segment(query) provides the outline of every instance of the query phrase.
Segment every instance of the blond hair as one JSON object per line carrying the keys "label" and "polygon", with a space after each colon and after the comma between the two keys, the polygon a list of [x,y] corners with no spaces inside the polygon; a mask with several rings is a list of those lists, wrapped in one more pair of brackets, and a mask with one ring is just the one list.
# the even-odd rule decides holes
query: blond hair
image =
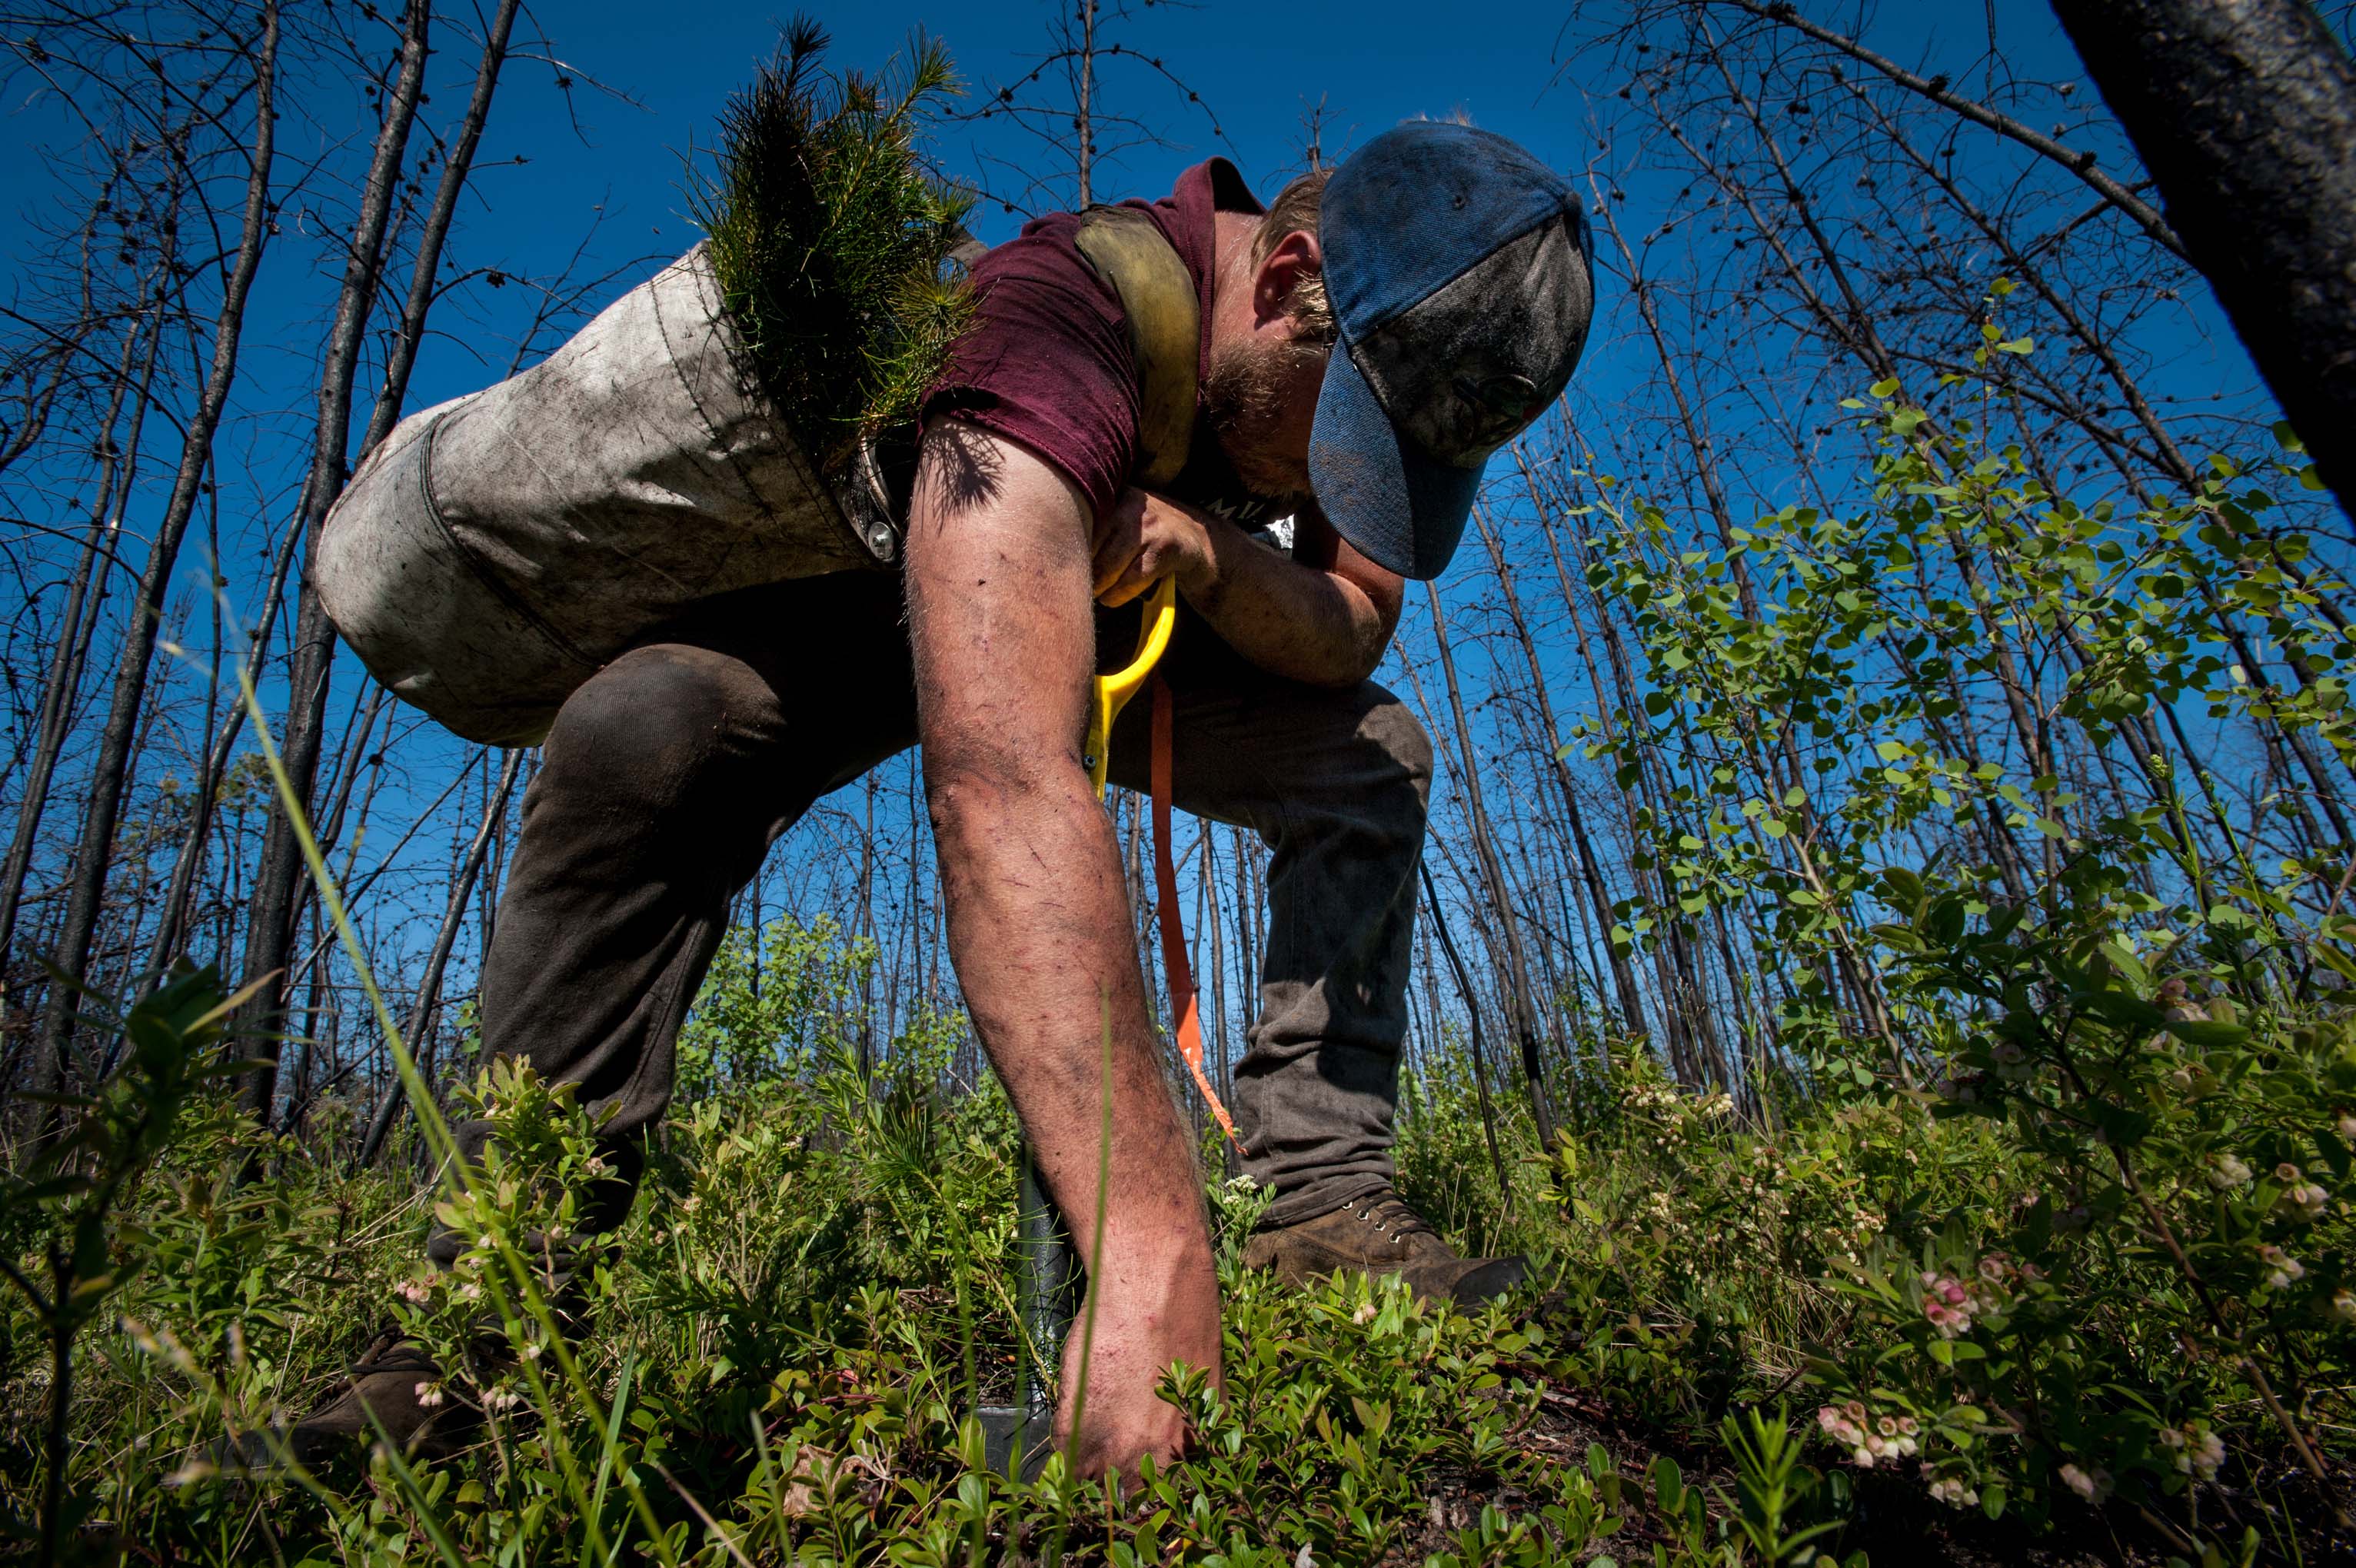
{"label": "blond hair", "polygon": [[[1298,231],[1318,235],[1321,197],[1333,169],[1328,165],[1295,177],[1280,190],[1265,213],[1253,245],[1252,261],[1256,272],[1284,237]],[[1299,277],[1286,307],[1303,339],[1330,346],[1338,337],[1338,326],[1321,271]]]}

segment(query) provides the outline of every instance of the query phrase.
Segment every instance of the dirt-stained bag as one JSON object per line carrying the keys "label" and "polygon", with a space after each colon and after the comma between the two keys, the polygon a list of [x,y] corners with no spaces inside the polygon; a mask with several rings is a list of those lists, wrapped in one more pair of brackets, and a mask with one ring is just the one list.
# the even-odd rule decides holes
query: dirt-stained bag
{"label": "dirt-stained bag", "polygon": [[541,364],[494,386],[409,416],[363,464],[323,523],[315,571],[324,608],[374,677],[464,738],[514,746],[541,739],[566,695],[686,604],[738,588],[894,562],[899,540],[869,467],[860,466],[850,483],[830,487],[815,473],[752,378],[703,244],[611,305]]}
{"label": "dirt-stained bag", "polygon": [[[815,472],[754,380],[702,244],[615,303],[541,365],[486,390],[409,416],[364,463],[325,520],[315,575],[326,612],[376,679],[465,739],[511,746],[539,742],[570,693],[690,603],[741,588],[897,562],[908,463],[878,459],[876,442],[860,446],[844,481],[830,485]],[[1192,445],[1200,322],[1194,278],[1151,219],[1136,208],[1090,208],[1075,236],[1080,253],[1121,302],[1141,392],[1135,482],[1152,489],[1177,475]],[[884,450],[913,452],[912,432],[879,438]]]}

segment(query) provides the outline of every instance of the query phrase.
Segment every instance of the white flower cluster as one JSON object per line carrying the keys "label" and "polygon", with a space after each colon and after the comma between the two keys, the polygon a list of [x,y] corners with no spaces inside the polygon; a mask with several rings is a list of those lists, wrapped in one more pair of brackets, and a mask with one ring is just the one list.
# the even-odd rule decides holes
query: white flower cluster
{"label": "white flower cluster", "polygon": [[1817,1412],[1818,1424],[1828,1437],[1851,1451],[1851,1458],[1859,1467],[1871,1468],[1879,1461],[1893,1462],[1918,1453],[1919,1423],[1912,1416],[1874,1415],[1862,1402],[1852,1400],[1841,1404],[1824,1404]]}
{"label": "white flower cluster", "polygon": [[2220,1154],[2212,1158],[2207,1178],[2211,1187],[2221,1192],[2247,1184],[2252,1178],[2252,1170],[2246,1164],[2232,1154]]}
{"label": "white flower cluster", "polygon": [[1621,1091],[1623,1110],[1633,1115],[1641,1116],[1655,1123],[1650,1142],[1655,1149],[1671,1153],[1685,1143],[1687,1135],[1686,1124],[1689,1114],[1687,1102],[1674,1089],[1658,1083],[1629,1084]]}
{"label": "white flower cluster", "polygon": [[1681,1103],[1681,1098],[1674,1088],[1663,1083],[1631,1083],[1623,1088],[1621,1094],[1623,1109],[1632,1112],[1650,1114],[1675,1113]]}
{"label": "white flower cluster", "polygon": [[2319,1218],[2328,1208],[2328,1195],[2320,1185],[2305,1179],[2300,1167],[2286,1161],[2276,1166],[2275,1176],[2286,1185],[2276,1205],[2296,1219],[2310,1221]]}
{"label": "white flower cluster", "polygon": [[2195,1476],[2204,1481],[2213,1479],[2225,1457],[2225,1449],[2222,1440],[2212,1432],[2189,1425],[2179,1428],[2164,1426],[2157,1434],[2159,1444],[2173,1455],[2175,1466],[2179,1473]]}
{"label": "white flower cluster", "polygon": [[2090,1472],[2072,1463],[2062,1465],[2060,1473],[2061,1478],[2075,1493],[2089,1503],[2098,1502],[2110,1494],[2111,1479],[2107,1471],[2098,1467]]}
{"label": "white flower cluster", "polygon": [[[1935,1499],[1958,1509],[1977,1506],[1980,1495],[1961,1477],[1932,1478],[1929,1487],[1930,1495]],[[1936,1476],[1927,1462],[1923,1467],[1924,1476]]]}
{"label": "white flower cluster", "polygon": [[2266,1283],[2272,1289],[2283,1290],[2303,1276],[2306,1272],[2302,1264],[2278,1246],[2271,1244],[2261,1244],[2257,1250],[2260,1261],[2269,1271]]}

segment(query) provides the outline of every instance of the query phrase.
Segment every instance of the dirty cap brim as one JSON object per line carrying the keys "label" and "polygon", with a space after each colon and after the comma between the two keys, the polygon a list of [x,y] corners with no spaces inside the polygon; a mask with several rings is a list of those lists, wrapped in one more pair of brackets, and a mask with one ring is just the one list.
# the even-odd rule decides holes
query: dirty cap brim
{"label": "dirty cap brim", "polygon": [[1406,446],[1345,346],[1337,344],[1328,364],[1317,405],[1309,457],[1310,478],[1321,509],[1354,547],[1377,564],[1412,581],[1439,577],[1456,552],[1486,464],[1465,468],[1435,460]]}

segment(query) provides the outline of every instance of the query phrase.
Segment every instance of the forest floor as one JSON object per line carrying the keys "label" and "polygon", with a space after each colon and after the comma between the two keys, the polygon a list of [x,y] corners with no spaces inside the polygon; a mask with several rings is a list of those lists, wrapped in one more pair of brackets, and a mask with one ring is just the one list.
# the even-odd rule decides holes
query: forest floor
{"label": "forest floor", "polygon": [[[1166,1384],[1196,1439],[1187,1460],[1126,1489],[1077,1481],[1056,1456],[1033,1483],[991,1473],[971,1412],[1010,1378],[1016,1354],[1013,1120],[995,1091],[944,1098],[937,1070],[916,1057],[871,1082],[842,1068],[696,1097],[674,1115],[648,1159],[636,1207],[581,1288],[586,1330],[552,1342],[528,1284],[538,1240],[578,1227],[607,1169],[594,1129],[566,1098],[512,1070],[477,1088],[502,1152],[470,1189],[421,1190],[413,1142],[369,1173],[318,1155],[334,1125],[303,1141],[258,1133],[230,1103],[202,1103],[109,1220],[106,1312],[81,1331],[68,1455],[71,1522],[96,1561],[285,1564],[645,1561],[698,1565],[1197,1563],[1210,1568],[1365,1564],[1724,1568],[1760,1565],[2228,1564],[2356,1563],[2356,1542],[2216,1351],[2190,1341],[2147,1261],[2057,1230],[2031,1268],[2022,1239],[1971,1232],[1972,1217],[2019,1212],[2023,1155],[2000,1125],[1928,1117],[1913,1101],[1809,1112],[1767,1133],[1644,1070],[1584,1090],[1581,1127],[1549,1151],[1509,1117],[1494,1159],[1470,1076],[1426,1068],[1405,1108],[1400,1189],[1468,1252],[1526,1255],[1537,1287],[1476,1314],[1419,1304],[1401,1284],[1347,1275],[1304,1291],[1241,1267],[1241,1248],[1267,1197],[1239,1179],[1206,1184],[1226,1302],[1223,1392],[1185,1372]],[[436,1391],[486,1412],[487,1440],[460,1459],[424,1466],[360,1450],[315,1477],[252,1482],[208,1462],[221,1435],[284,1422],[334,1390],[347,1359],[391,1317],[453,1368]],[[27,1533],[38,1510],[51,1371],[38,1322],[19,1298],[9,1313],[0,1381],[0,1508]],[[2288,1391],[2340,1496],[2356,1496],[2343,1395],[2318,1376]],[[2347,1342],[2326,1297],[2296,1367],[2331,1368]],[[515,1359],[463,1369],[487,1309],[505,1312]],[[418,1241],[434,1210],[471,1244],[454,1267],[426,1265]],[[10,1210],[16,1255],[41,1258],[38,1211]],[[2312,1227],[2300,1249],[2321,1275],[2337,1238]],[[2133,1265],[2107,1297],[2058,1287]]]}

